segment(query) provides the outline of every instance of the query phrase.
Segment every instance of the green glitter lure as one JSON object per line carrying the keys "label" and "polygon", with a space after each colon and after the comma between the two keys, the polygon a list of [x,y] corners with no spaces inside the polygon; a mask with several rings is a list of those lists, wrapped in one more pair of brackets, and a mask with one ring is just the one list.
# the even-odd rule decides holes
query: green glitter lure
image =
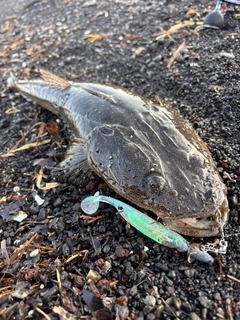
{"label": "green glitter lure", "polygon": [[188,252],[189,255],[200,261],[207,263],[213,263],[214,258],[206,252],[199,249],[191,247],[185,239],[181,236],[173,231],[166,228],[160,223],[127,204],[117,199],[111,197],[100,195],[98,191],[94,196],[90,196],[84,199],[81,203],[81,207],[84,212],[89,215],[93,214],[98,210],[100,202],[104,202],[114,206],[118,212],[128,223],[134,227],[139,231],[148,237],[160,244],[170,248],[174,248],[181,252]]}

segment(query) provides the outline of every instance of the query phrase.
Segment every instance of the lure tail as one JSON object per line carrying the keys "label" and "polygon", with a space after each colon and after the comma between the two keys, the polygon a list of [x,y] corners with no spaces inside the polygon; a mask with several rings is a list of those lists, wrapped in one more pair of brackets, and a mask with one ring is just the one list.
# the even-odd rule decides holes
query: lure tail
{"label": "lure tail", "polygon": [[99,200],[98,195],[99,197],[99,192],[97,192],[94,196],[90,196],[84,199],[81,203],[81,208],[86,214],[91,215],[92,215],[98,210],[99,206]]}

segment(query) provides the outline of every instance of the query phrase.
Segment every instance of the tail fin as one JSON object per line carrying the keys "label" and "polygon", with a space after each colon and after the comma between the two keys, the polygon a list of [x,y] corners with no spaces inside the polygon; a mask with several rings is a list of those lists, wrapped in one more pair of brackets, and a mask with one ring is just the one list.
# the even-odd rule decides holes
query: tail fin
{"label": "tail fin", "polygon": [[11,73],[10,74],[10,75],[7,80],[7,83],[9,87],[15,87],[16,82],[18,81],[16,77]]}

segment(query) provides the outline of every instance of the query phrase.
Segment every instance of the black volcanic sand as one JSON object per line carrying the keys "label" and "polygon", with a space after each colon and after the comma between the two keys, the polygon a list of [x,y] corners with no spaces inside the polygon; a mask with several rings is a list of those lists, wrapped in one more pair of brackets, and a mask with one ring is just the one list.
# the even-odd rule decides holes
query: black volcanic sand
{"label": "black volcanic sand", "polygon": [[[184,21],[199,23],[214,7],[217,2],[204,0],[198,1],[149,1],[93,0],[9,1],[1,0],[0,61],[2,80],[0,91],[0,124],[1,154],[5,154],[29,131],[20,146],[28,143],[52,139],[48,144],[16,152],[15,156],[0,158],[1,187],[0,202],[1,213],[0,228],[1,256],[0,319],[83,319],[87,318],[112,319],[240,319],[240,280],[239,198],[240,192],[239,165],[240,117],[239,106],[240,94],[238,81],[240,72],[239,20],[240,7],[228,5],[224,11],[224,30],[200,29],[196,24],[186,27],[156,41],[158,35]],[[228,191],[228,197],[231,209],[229,222],[225,229],[228,245],[227,254],[218,257],[211,266],[194,260],[189,264],[186,254],[159,245],[126,225],[113,207],[102,204],[98,213],[102,218],[89,224],[81,215],[80,203],[83,198],[99,190],[106,195],[117,196],[96,176],[73,178],[61,175],[61,186],[44,191],[36,187],[36,177],[43,165],[43,182],[55,182],[51,171],[63,157],[72,135],[71,131],[62,120],[21,97],[7,86],[7,80],[10,70],[19,78],[36,77],[38,68],[45,68],[68,80],[95,82],[120,86],[156,101],[156,95],[169,100],[185,119],[189,120],[203,140],[207,143]],[[169,69],[168,60],[185,39],[185,47]],[[20,209],[27,214],[27,218],[20,223],[11,219]],[[32,195],[33,186],[44,203],[39,207]],[[86,38],[88,34],[106,34],[93,42]],[[37,122],[47,124],[50,134],[39,137],[48,131],[39,125],[28,131]],[[196,14],[187,14],[189,9],[196,10]],[[44,163],[35,161],[39,159],[46,159]]]}

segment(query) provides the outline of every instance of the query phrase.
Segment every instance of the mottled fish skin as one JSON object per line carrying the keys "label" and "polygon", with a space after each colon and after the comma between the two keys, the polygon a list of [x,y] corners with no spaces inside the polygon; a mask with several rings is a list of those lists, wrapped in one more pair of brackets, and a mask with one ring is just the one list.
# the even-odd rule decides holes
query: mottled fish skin
{"label": "mottled fish skin", "polygon": [[84,168],[86,164],[101,177],[118,193],[142,209],[150,210],[163,219],[164,223],[173,230],[186,235],[205,237],[220,234],[219,224],[225,225],[228,220],[228,207],[226,195],[226,188],[221,179],[206,145],[200,138],[188,122],[184,121],[180,115],[164,100],[159,106],[148,100],[127,92],[122,89],[98,84],[86,83],[70,83],[46,71],[42,71],[43,80],[18,80],[11,75],[9,84],[25,96],[64,119],[70,126],[77,138],[67,153],[62,167],[69,169]]}

